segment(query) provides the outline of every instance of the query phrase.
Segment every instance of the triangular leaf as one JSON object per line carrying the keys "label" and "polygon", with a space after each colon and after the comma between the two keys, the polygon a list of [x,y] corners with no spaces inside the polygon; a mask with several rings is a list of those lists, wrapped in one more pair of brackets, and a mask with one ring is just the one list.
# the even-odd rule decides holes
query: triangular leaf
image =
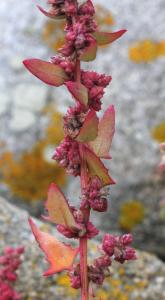
{"label": "triangular leaf", "polygon": [[63,225],[71,229],[78,228],[78,224],[76,223],[74,218],[67,201],[64,195],[57,186],[53,183],[52,183],[49,188],[48,193],[48,197],[45,205],[47,210],[48,210],[48,219],[54,223]]}
{"label": "triangular leaf", "polygon": [[68,78],[64,70],[59,66],[52,63],[48,62],[38,59],[27,59],[23,61],[23,62],[25,66],[31,73],[44,82],[50,85],[57,86],[64,84],[64,83]]}
{"label": "triangular leaf", "polygon": [[86,160],[89,172],[89,176],[97,176],[101,179],[103,186],[109,185],[111,184],[115,184],[114,180],[112,179],[108,173],[108,171],[107,169],[102,162],[88,147],[84,146],[83,151],[85,152],[84,156]]}
{"label": "triangular leaf", "polygon": [[29,222],[33,233],[40,247],[43,251],[45,254],[47,259],[50,264],[50,268],[43,274],[46,276],[52,275],[56,273],[60,272],[64,270],[69,270],[72,266],[74,260],[79,250],[78,248],[74,249],[69,245],[64,244],[48,233],[40,231],[31,219],[29,217]]}
{"label": "triangular leaf", "polygon": [[49,12],[45,10],[39,5],[37,5],[37,8],[46,16],[53,19],[64,19],[65,17],[65,15],[62,15],[58,16],[54,13],[53,12]]}
{"label": "triangular leaf", "polygon": [[110,158],[109,153],[113,138],[115,130],[115,113],[114,106],[112,105],[110,105],[108,109],[105,112],[102,118],[99,123],[98,128],[98,135],[96,139],[94,141],[90,142],[90,145],[93,150],[95,153],[97,155],[102,158]]}
{"label": "triangular leaf", "polygon": [[95,32],[93,35],[96,39],[99,46],[104,45],[106,45],[113,42],[122,36],[126,31],[127,30],[119,30],[121,31],[106,33],[108,32]]}
{"label": "triangular leaf", "polygon": [[82,84],[78,82],[68,81],[67,80],[66,85],[67,87],[70,92],[75,99],[82,104],[86,106],[88,103],[88,89]]}
{"label": "triangular leaf", "polygon": [[86,62],[94,60],[96,58],[97,50],[97,43],[94,39],[89,46],[83,49],[79,57],[80,60]]}
{"label": "triangular leaf", "polygon": [[93,140],[97,137],[98,129],[98,121],[99,121],[95,111],[94,110],[90,110],[86,117],[82,127],[80,130],[78,137],[76,139],[77,141],[82,142],[88,142]]}

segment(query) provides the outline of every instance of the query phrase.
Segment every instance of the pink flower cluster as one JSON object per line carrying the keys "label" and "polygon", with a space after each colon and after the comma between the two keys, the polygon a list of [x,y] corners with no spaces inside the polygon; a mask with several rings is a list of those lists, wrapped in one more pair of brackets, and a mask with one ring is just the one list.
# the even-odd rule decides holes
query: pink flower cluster
{"label": "pink flower cluster", "polygon": [[79,289],[81,287],[81,283],[80,268],[80,264],[76,264],[75,266],[74,264],[70,272],[68,273],[70,278],[71,286],[71,287],[75,289]]}
{"label": "pink flower cluster", "polygon": [[80,161],[79,146],[77,142],[72,140],[69,136],[66,136],[62,143],[57,147],[54,154],[53,155],[52,159],[56,160],[59,164],[61,166],[65,168],[66,168],[68,174],[75,176],[81,175],[80,174],[80,167],[81,163]]}
{"label": "pink flower cluster", "polygon": [[[104,89],[108,86],[112,79],[112,77],[104,74],[100,74],[96,72],[92,71],[83,71],[82,69],[81,74],[81,81],[84,86],[88,89],[88,104],[89,108],[98,111],[101,109],[101,104],[102,104],[101,100],[104,94]],[[75,64],[68,58],[60,56],[55,56],[51,58],[52,63],[53,63],[62,67],[68,76],[68,80],[73,80],[73,75],[75,71]],[[81,107],[79,107],[80,111]]]}
{"label": "pink flower cluster", "polygon": [[77,1],[73,0],[48,0],[48,4],[52,5],[49,11],[49,15],[50,13],[51,17],[65,17],[65,15],[70,16],[74,15],[77,11]]}
{"label": "pink flower cluster", "polygon": [[56,65],[58,65],[63,68],[63,69],[69,77],[71,81],[72,78],[73,80],[73,76],[75,68],[75,63],[71,60],[68,58],[62,57],[64,56],[57,55],[52,57],[51,58],[51,62],[55,64]]}
{"label": "pink flower cluster", "polygon": [[108,189],[104,188],[102,188],[102,184],[101,180],[97,177],[93,177],[90,181],[88,185],[84,191],[82,198],[82,202],[81,206],[82,208],[87,207],[89,207],[96,211],[101,212],[105,212],[107,209],[108,205],[107,198],[106,198],[108,195]]}
{"label": "pink flower cluster", "polygon": [[[70,20],[68,20],[68,22],[65,28],[66,32],[66,42],[64,46],[59,50],[61,54],[62,54],[67,57],[76,55],[80,56],[82,54],[82,50],[91,46],[92,44],[97,42],[91,33],[96,31],[97,27],[96,22],[93,18],[95,11],[92,2],[88,0],[77,8],[77,7],[74,2],[72,3],[66,3],[70,1],[65,1],[65,7],[67,7],[67,15],[75,14],[75,9],[77,10],[78,18],[79,19],[74,22],[70,22]],[[70,13],[68,14],[68,10]]]}
{"label": "pink flower cluster", "polygon": [[[132,235],[130,234],[125,234],[121,236],[120,237],[109,234],[105,234],[101,247],[99,247],[101,252],[103,253],[103,255],[95,259],[92,265],[88,266],[88,280],[98,285],[102,285],[106,276],[111,274],[110,273],[109,267],[111,266],[113,260],[114,260],[120,263],[124,263],[124,261],[129,260],[135,260],[136,256],[135,251],[130,245],[132,241]],[[77,288],[81,286],[79,265],[77,264],[78,265],[74,265],[72,269],[69,273],[70,278],[72,287]]]}
{"label": "pink flower cluster", "polygon": [[93,110],[99,111],[101,108],[101,98],[102,98],[104,94],[104,90],[109,84],[112,78],[111,77],[104,74],[99,74],[95,72],[83,71],[81,73],[81,78],[82,82],[86,87],[88,89],[89,101],[89,107],[95,109]]}
{"label": "pink flower cluster", "polygon": [[136,259],[136,255],[135,251],[130,245],[132,242],[132,235],[130,234],[125,234],[121,236],[120,237],[109,234],[105,234],[102,244],[102,249],[105,253],[111,257],[113,256],[113,258],[117,261],[121,263],[123,263],[127,260],[132,260]]}
{"label": "pink flower cluster", "polygon": [[64,117],[64,131],[66,135],[68,135],[73,139],[77,136],[84,122],[86,115],[86,111],[82,109],[82,107],[78,104],[77,106],[73,107],[69,107],[69,108],[66,115]]}
{"label": "pink flower cluster", "polygon": [[0,300],[20,300],[21,298],[20,294],[17,293],[13,288],[12,283],[16,281],[17,280],[17,276],[16,272],[19,267],[21,263],[20,255],[24,252],[24,247],[19,247],[15,249],[10,247],[6,247],[2,256],[0,256]]}
{"label": "pink flower cluster", "polygon": [[91,239],[94,237],[98,235],[99,231],[90,221],[86,222],[85,221],[81,210],[77,209],[74,207],[70,207],[70,208],[72,211],[76,222],[79,226],[79,228],[68,228],[67,226],[61,225],[57,225],[57,230],[66,237],[69,238],[75,238],[79,239],[81,237],[88,237],[86,238]]}

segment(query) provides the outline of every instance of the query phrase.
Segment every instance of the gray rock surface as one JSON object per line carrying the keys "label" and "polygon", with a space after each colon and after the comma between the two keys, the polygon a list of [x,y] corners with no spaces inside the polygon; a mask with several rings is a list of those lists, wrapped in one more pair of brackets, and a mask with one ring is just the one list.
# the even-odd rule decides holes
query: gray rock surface
{"label": "gray rock surface", "polygon": [[[22,298],[25,300],[34,299],[32,300],[47,299],[52,300],[56,299],[59,300],[65,297],[65,299],[79,299],[79,295],[72,292],[65,284],[61,284],[59,275],[51,278],[45,278],[41,275],[43,271],[47,266],[44,262],[43,256],[40,250],[35,243],[27,221],[28,217],[28,213],[8,203],[6,199],[0,198],[0,251],[1,253],[5,245],[15,246],[25,245],[25,252],[22,266],[19,272],[19,280],[17,284],[17,288],[22,294]],[[164,290],[165,278],[165,264],[154,256],[143,252],[138,252],[138,260],[119,267],[115,265],[112,271],[113,274],[111,286],[108,281],[106,281],[103,290],[107,297],[106,299],[112,299],[111,296],[114,291],[118,291],[118,295],[114,296],[113,300],[117,300],[122,289],[123,297],[127,295],[128,298],[123,298],[133,300],[141,299],[150,300],[163,300],[165,296]],[[44,230],[53,230],[49,225],[46,225],[39,221],[35,220],[38,226]],[[97,242],[93,241],[90,245],[91,253],[91,257],[95,256]],[[116,284],[119,280],[119,286],[114,285]],[[56,231],[56,237],[60,237]],[[130,289],[129,293],[125,291],[128,290]],[[109,292],[111,289],[111,295]]]}

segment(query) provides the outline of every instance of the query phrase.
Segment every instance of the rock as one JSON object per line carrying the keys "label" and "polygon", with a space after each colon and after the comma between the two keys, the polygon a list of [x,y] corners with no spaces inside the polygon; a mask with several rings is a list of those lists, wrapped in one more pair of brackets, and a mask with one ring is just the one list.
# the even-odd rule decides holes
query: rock
{"label": "rock", "polygon": [[10,98],[8,94],[7,95],[7,90],[6,92],[2,92],[1,90],[0,95],[0,115],[4,115],[7,111],[10,100]]}
{"label": "rock", "polygon": [[[68,281],[65,275],[60,275],[49,278],[45,278],[41,275],[47,266],[44,262],[43,256],[40,250],[34,240],[28,225],[28,213],[8,203],[6,199],[0,198],[0,253],[7,244],[14,247],[24,245],[25,247],[25,253],[23,259],[23,263],[20,269],[18,282],[16,287],[22,294],[22,299],[29,300],[27,299],[39,300],[46,299],[53,300],[68,299],[79,299],[79,294],[68,287]],[[124,265],[119,265],[115,264],[113,267],[111,279],[106,280],[103,288],[98,291],[99,295],[107,298],[104,299],[115,299],[113,300],[125,299],[138,300],[136,299],[147,300],[163,300],[165,296],[164,290],[165,278],[165,267],[164,263],[154,256],[147,253],[138,251],[138,260]],[[92,241],[90,245],[91,252],[90,257],[93,257],[97,250],[97,241]],[[52,231],[52,227],[37,220],[34,221],[45,231],[49,230]],[[63,238],[56,232],[56,236],[61,239]]]}
{"label": "rock", "polygon": [[26,130],[31,128],[35,123],[35,117],[33,113],[32,112],[21,109],[15,109],[13,112],[12,117],[9,124],[11,130],[18,132]]}
{"label": "rock", "polygon": [[46,101],[47,96],[47,92],[48,90],[46,85],[42,85],[26,84],[19,84],[14,90],[13,95],[13,99],[15,107],[20,108],[26,109],[30,110],[34,112],[38,112],[42,110],[44,108]]}
{"label": "rock", "polygon": [[23,61],[23,57],[15,56],[11,57],[11,58],[10,62],[9,62],[12,69],[17,73],[25,69],[24,68],[22,61]]}

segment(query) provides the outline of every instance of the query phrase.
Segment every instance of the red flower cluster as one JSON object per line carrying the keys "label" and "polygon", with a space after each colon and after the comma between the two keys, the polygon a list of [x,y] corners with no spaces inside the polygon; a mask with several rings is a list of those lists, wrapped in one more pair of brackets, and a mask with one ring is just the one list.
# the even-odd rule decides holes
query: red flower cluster
{"label": "red flower cluster", "polygon": [[[74,15],[77,11],[77,1],[73,0],[48,0],[48,4],[52,5],[47,15],[53,18],[53,17],[57,17],[62,18],[60,17],[65,17],[65,15],[70,16]],[[42,12],[46,14],[46,12],[41,10]]]}
{"label": "red flower cluster", "polygon": [[10,247],[6,247],[2,256],[0,256],[0,300],[20,300],[21,298],[20,294],[17,293],[13,288],[11,284],[17,280],[17,276],[16,272],[19,267],[21,263],[20,255],[24,252],[24,247],[19,247],[15,249]]}
{"label": "red flower cluster", "polygon": [[99,111],[101,108],[101,98],[102,98],[104,94],[104,90],[109,84],[112,78],[111,77],[104,74],[99,74],[95,72],[83,71],[81,73],[81,78],[82,82],[86,87],[88,89],[89,101],[89,107],[95,109],[93,110]]}
{"label": "red flower cluster", "polygon": [[73,139],[78,135],[79,131],[83,124],[86,116],[86,111],[82,109],[82,107],[78,104],[77,106],[73,107],[69,107],[69,108],[66,115],[64,117],[64,130],[65,134],[70,136]]}
{"label": "red flower cluster", "polygon": [[71,209],[76,222],[80,226],[77,228],[68,228],[67,226],[61,225],[62,224],[57,225],[57,230],[66,237],[69,238],[75,238],[79,239],[81,237],[86,237],[89,239],[91,239],[97,235],[98,235],[99,231],[90,221],[86,222],[85,221],[81,210],[79,210],[74,207],[70,207]]}
{"label": "red flower cluster", "polygon": [[[63,55],[67,57],[70,56],[75,55],[75,54],[79,56],[82,54],[82,50],[89,47],[94,43],[96,43],[96,41],[91,32],[95,32],[97,28],[96,22],[93,18],[95,11],[92,2],[89,0],[83,4],[78,8],[77,13],[79,17],[78,18],[75,22],[70,22],[70,20],[69,19],[66,28],[65,26],[66,34],[66,42],[64,46],[59,50]],[[74,9],[77,9],[74,4],[66,3],[69,1],[64,1],[66,2],[65,6],[68,8],[71,13],[75,14]]]}
{"label": "red flower cluster", "polygon": [[52,159],[56,160],[59,164],[61,166],[65,168],[66,168],[68,174],[75,176],[81,175],[80,174],[80,164],[81,164],[80,160],[79,147],[77,142],[72,140],[71,138],[67,136],[64,140],[56,149],[54,154],[53,155]]}
{"label": "red flower cluster", "polygon": [[72,270],[68,273],[70,278],[71,286],[71,287],[75,289],[79,289],[81,287],[81,283],[80,268],[80,264],[75,264],[77,265],[73,265]]}
{"label": "red flower cluster", "polygon": [[100,179],[97,177],[93,177],[88,185],[85,189],[82,198],[82,208],[85,207],[90,207],[94,210],[100,212],[105,212],[107,209],[108,205],[106,197],[108,196],[108,189],[104,188],[102,188],[102,184]]}
{"label": "red flower cluster", "polygon": [[73,78],[75,67],[75,65],[73,61],[72,61],[68,58],[66,58],[62,56],[57,55],[52,57],[51,58],[51,62],[56,65],[59,65],[62,69],[63,67],[63,69],[69,77],[70,79],[74,79]]}
{"label": "red flower cluster", "polygon": [[115,260],[121,263],[123,263],[127,260],[132,260],[136,259],[136,255],[135,251],[132,247],[128,246],[132,243],[132,235],[130,234],[125,234],[121,236],[120,237],[109,234],[105,234],[102,244],[102,248],[105,253],[111,257],[113,256]]}
{"label": "red flower cluster", "polygon": [[[129,246],[131,244],[132,240],[132,235],[130,234],[125,234],[121,236],[120,237],[108,234],[105,234],[102,244],[100,248],[101,252],[103,252],[103,255],[95,259],[92,265],[88,266],[88,279],[94,283],[98,285],[102,285],[104,280],[107,275],[110,275],[110,271],[109,268],[111,265],[113,260],[120,262],[118,263],[123,263],[127,260],[134,260],[137,258],[135,252],[133,248]],[[72,286],[72,287],[77,288],[79,287],[80,281],[80,274],[79,265],[74,265],[72,269],[69,273],[70,278]]]}

